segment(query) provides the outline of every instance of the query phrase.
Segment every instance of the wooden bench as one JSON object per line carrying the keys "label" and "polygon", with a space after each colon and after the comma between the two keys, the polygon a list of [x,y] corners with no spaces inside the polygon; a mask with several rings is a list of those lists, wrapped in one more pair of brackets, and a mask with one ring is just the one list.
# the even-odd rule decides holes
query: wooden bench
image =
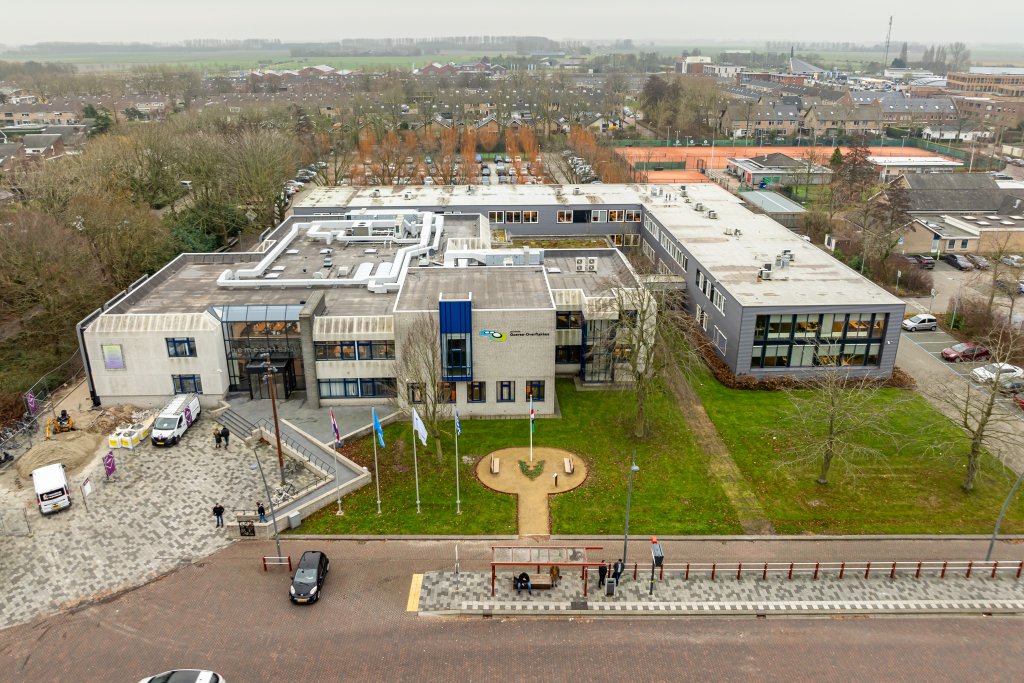
{"label": "wooden bench", "polygon": [[[556,586],[560,578],[560,572],[557,567],[552,567],[551,571],[544,573],[528,573],[531,589],[550,589]],[[518,574],[513,575],[513,588],[515,588]]]}
{"label": "wooden bench", "polygon": [[568,457],[564,459],[564,468],[566,474],[572,474],[574,470],[574,465],[572,457]]}
{"label": "wooden bench", "polygon": [[491,458],[490,470],[492,474],[499,475],[500,467],[500,459],[496,458]]}

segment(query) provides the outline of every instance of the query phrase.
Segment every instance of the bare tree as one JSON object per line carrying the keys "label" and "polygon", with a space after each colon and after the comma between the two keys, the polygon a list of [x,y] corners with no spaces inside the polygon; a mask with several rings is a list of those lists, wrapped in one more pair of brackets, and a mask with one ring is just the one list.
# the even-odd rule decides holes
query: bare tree
{"label": "bare tree", "polygon": [[398,345],[398,354],[395,368],[397,381],[396,402],[400,409],[410,414],[416,409],[434,442],[438,463],[442,462],[443,456],[441,438],[445,422],[451,418],[455,397],[455,383],[444,382],[443,375],[439,323],[435,317],[425,313],[415,319],[405,331],[402,341]]}

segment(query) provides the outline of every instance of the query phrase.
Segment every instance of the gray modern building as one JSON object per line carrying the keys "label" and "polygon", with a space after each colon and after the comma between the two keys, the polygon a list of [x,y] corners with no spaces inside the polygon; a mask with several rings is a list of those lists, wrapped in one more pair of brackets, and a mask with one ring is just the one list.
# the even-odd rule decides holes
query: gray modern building
{"label": "gray modern building", "polygon": [[[554,377],[574,375],[582,382],[599,384],[628,380],[624,346],[614,330],[645,290],[627,255],[645,257],[654,270],[687,288],[686,307],[735,373],[763,377],[778,373],[809,376],[826,368],[840,368],[851,375],[890,376],[894,364],[904,304],[770,218],[750,212],[738,198],[712,183],[687,186],[632,185],[355,188],[317,188],[294,207],[294,215],[266,234],[253,253],[183,254],[79,323],[79,336],[94,401],[114,400],[156,405],[173,393],[197,391],[211,404],[232,391],[265,397],[268,361],[281,397],[302,391],[314,405],[392,399],[415,401],[416,391],[398,371],[412,330],[424,320],[436,326],[444,384],[461,413],[468,415],[517,415],[532,396],[540,413],[554,411]],[[543,249],[530,246],[530,237],[598,237],[609,246],[598,249]]]}

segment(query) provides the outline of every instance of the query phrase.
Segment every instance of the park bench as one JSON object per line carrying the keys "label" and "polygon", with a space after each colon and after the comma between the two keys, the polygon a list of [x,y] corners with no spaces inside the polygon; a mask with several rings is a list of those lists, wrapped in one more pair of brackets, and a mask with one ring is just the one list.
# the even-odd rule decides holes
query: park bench
{"label": "park bench", "polygon": [[490,467],[491,473],[496,475],[499,474],[500,466],[500,459],[496,458],[491,458],[491,463]]}
{"label": "park bench", "polygon": [[572,474],[574,470],[574,465],[572,457],[565,457],[564,460],[564,468],[566,474]]}
{"label": "park bench", "polygon": [[[556,586],[560,578],[560,572],[558,568],[553,566],[549,572],[545,573],[528,573],[532,589],[550,589]],[[518,573],[512,576],[513,584],[513,588],[515,588]]]}

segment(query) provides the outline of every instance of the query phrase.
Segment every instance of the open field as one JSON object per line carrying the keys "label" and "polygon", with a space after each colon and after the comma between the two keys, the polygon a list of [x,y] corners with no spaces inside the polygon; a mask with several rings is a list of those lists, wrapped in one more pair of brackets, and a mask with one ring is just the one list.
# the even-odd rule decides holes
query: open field
{"label": "open field", "polygon": [[[890,430],[901,435],[903,449],[867,436],[887,455],[878,458],[859,457],[849,467],[834,461],[828,486],[815,483],[820,462],[793,462],[794,456],[786,450],[786,421],[795,409],[785,393],[729,390],[707,375],[696,388],[708,412],[745,478],[749,481],[765,513],[779,534],[922,534],[990,533],[1002,504],[1014,481],[1013,473],[986,454],[974,493],[964,494],[959,487],[963,479],[967,441],[960,429],[944,418],[919,395],[893,412],[885,409],[903,390],[885,390],[878,396],[878,412]],[[1024,497],[1018,496],[1007,512],[1002,533],[1024,533]]]}
{"label": "open field", "polygon": [[[578,392],[571,381],[559,380],[557,388],[561,419],[537,419],[534,446],[567,449],[586,461],[590,469],[586,483],[573,491],[549,498],[553,534],[600,534],[620,532],[623,527],[630,454],[635,447],[640,471],[634,481],[631,522],[636,528],[653,529],[665,534],[739,534],[740,526],[720,486],[709,476],[705,459],[684,427],[679,410],[667,393],[651,399],[652,436],[640,443],[629,437],[630,393],[607,391]],[[528,445],[528,403],[523,403],[523,420],[463,420],[459,448],[464,461],[460,465],[462,516],[455,513],[454,444],[449,435],[445,440],[444,463],[439,465],[431,447],[418,449],[422,514],[416,515],[410,425],[404,422],[384,428],[387,448],[379,450],[383,515],[376,516],[376,494],[371,484],[345,497],[345,515],[338,518],[332,505],[303,522],[298,533],[516,534],[516,498],[485,489],[473,476],[476,459],[503,448]],[[367,438],[355,444],[347,455],[373,471],[372,443]],[[543,478],[562,466],[562,462],[545,464]],[[501,462],[503,472],[518,465],[511,462]]]}

